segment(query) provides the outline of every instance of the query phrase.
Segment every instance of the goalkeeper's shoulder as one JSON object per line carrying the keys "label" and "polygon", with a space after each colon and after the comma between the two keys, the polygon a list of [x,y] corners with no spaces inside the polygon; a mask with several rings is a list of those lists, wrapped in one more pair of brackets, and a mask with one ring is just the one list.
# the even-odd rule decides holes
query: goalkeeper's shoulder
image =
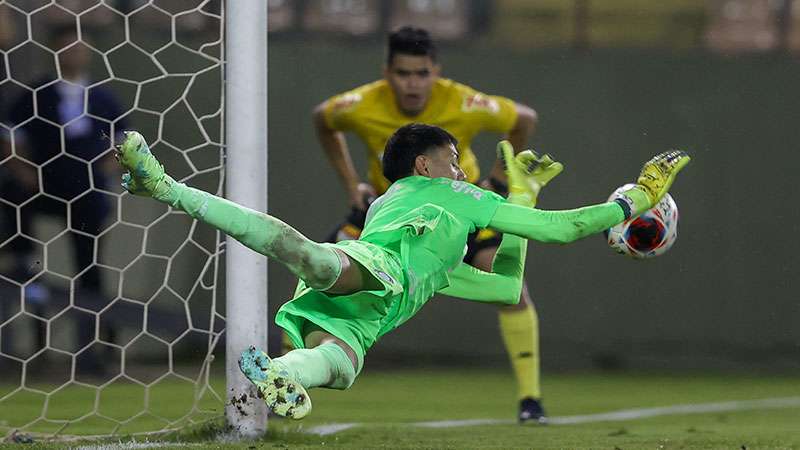
{"label": "goalkeeper's shoulder", "polygon": [[471,197],[477,200],[491,200],[501,202],[507,201],[504,197],[488,189],[464,180],[456,180],[448,178],[431,178],[426,181],[429,185],[430,191],[429,195],[439,194],[438,196],[445,206],[448,199],[452,196],[457,198],[463,196]]}

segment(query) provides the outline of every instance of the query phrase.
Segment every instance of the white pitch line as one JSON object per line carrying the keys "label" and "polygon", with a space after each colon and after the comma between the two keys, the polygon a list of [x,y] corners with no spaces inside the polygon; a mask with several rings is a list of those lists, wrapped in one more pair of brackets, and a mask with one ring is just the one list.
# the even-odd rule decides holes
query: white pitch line
{"label": "white pitch line", "polygon": [[339,423],[337,424],[329,424],[312,427],[305,431],[306,433],[315,434],[322,436],[333,434],[352,428],[358,427],[364,425],[360,423]]}
{"label": "white pitch line", "polygon": [[621,421],[668,415],[683,414],[697,414],[717,412],[788,408],[800,407],[800,397],[777,398],[697,404],[687,404],[662,407],[646,408],[623,410],[613,412],[596,414],[559,417],[551,418],[550,423],[562,425],[607,421]]}
{"label": "white pitch line", "polygon": [[439,421],[417,422],[409,424],[411,426],[429,428],[447,428],[471,426],[490,425],[510,424],[515,422],[513,420],[505,419],[468,419],[464,420],[447,420]]}
{"label": "white pitch line", "polygon": [[184,446],[188,447],[202,445],[195,443],[165,442],[130,442],[126,443],[120,442],[121,443],[110,444],[88,445],[73,447],[76,450],[132,450],[149,449],[165,447]]}
{"label": "white pitch line", "polygon": [[[595,414],[549,417],[549,424],[556,425],[568,425],[597,422],[634,420],[651,417],[680,414],[698,414],[718,412],[789,408],[800,407],[800,397],[774,398],[695,404],[685,404],[662,407],[628,409]],[[404,424],[412,427],[435,428],[443,428],[464,427],[486,425],[504,425],[517,423],[513,420],[501,419],[468,419],[466,420],[452,420],[417,422]],[[402,425],[400,424],[361,423],[339,423],[322,425],[310,428],[305,432],[323,436],[362,426],[389,425]]]}

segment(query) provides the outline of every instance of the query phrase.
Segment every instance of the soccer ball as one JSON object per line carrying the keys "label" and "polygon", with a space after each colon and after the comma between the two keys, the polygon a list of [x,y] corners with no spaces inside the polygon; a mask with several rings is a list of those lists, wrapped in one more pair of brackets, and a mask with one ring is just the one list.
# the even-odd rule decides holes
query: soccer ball
{"label": "soccer ball", "polygon": [[[658,204],[634,219],[628,220],[613,227],[605,232],[608,244],[618,253],[638,259],[652,258],[661,255],[671,248],[676,241],[679,215],[677,206],[673,198],[669,194],[665,194]],[[609,198],[609,202],[619,197],[621,192],[630,188],[635,185],[629,184],[615,190]]]}

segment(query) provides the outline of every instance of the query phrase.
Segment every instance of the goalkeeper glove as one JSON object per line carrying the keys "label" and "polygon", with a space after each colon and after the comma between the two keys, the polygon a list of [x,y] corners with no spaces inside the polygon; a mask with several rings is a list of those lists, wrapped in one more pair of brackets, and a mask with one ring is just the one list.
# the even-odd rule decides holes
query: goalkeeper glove
{"label": "goalkeeper glove", "polygon": [[635,217],[650,209],[660,201],[663,196],[667,193],[679,171],[689,163],[691,159],[686,152],[678,150],[673,150],[657,155],[644,164],[636,183],[633,187],[621,193],[620,203],[625,211],[626,217]]}
{"label": "goalkeeper glove", "polygon": [[509,201],[512,203],[532,207],[536,206],[538,195],[542,188],[563,170],[563,165],[553,160],[550,155],[540,156],[531,150],[526,150],[514,156],[513,148],[509,142],[504,140],[499,143],[497,149],[499,157],[504,161],[509,182]]}

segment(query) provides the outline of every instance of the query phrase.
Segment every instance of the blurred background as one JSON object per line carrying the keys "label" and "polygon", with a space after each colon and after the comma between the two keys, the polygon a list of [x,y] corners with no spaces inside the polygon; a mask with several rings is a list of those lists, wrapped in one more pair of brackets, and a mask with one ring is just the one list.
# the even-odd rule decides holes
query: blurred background
{"label": "blurred background", "polygon": [[[672,190],[681,214],[678,242],[664,257],[639,262],[614,254],[599,235],[568,246],[531,244],[526,276],[539,314],[543,371],[602,369],[794,371],[800,369],[800,304],[798,300],[800,208],[796,207],[800,105],[800,0],[681,0],[665,1],[600,0],[269,0],[269,212],[320,241],[346,213],[346,195],[314,137],[311,109],[327,97],[381,77],[386,32],[406,23],[427,28],[439,42],[443,75],[487,93],[508,97],[535,108],[541,121],[531,145],[560,159],[567,169],[543,194],[540,208],[563,209],[604,201],[615,188],[633,179],[646,158],[675,146],[689,151],[695,159]],[[133,377],[146,383],[169,371],[195,380],[204,356],[221,354],[224,322],[223,275],[218,234],[160,205],[121,194],[113,164],[107,164],[108,150],[125,127],[141,130],[173,175],[212,192],[222,192],[222,5],[217,1],[183,0],[0,0],[0,177],[3,184],[0,247],[0,373],[10,381],[39,365],[67,367],[77,357],[77,376],[113,378],[125,358]],[[367,366],[449,365],[506,366],[494,308],[437,296],[417,317],[375,345]],[[272,315],[296,283],[284,268],[270,265],[269,301]],[[77,111],[50,118],[44,103],[53,89],[76,98]],[[473,146],[487,172],[498,136],[482,135]],[[364,148],[351,136],[349,141],[358,171],[364,173]],[[281,334],[272,330],[270,347],[277,352]],[[188,363],[172,368],[171,359]]]}
{"label": "blurred background", "polygon": [[[330,227],[320,217],[337,217],[345,198],[312,133],[309,110],[323,98],[380,77],[386,31],[407,23],[426,27],[440,40],[443,74],[488,93],[506,96],[534,107],[541,119],[532,146],[557,156],[566,165],[565,173],[542,194],[541,208],[564,209],[604,200],[614,188],[632,179],[643,161],[656,152],[675,147],[688,150],[695,159],[672,191],[681,212],[678,243],[664,258],[637,262],[611,253],[600,235],[566,247],[531,244],[526,276],[540,317],[542,369],[800,369],[800,305],[796,300],[798,243],[786,237],[798,229],[799,212],[789,204],[800,132],[794,125],[800,115],[800,2],[747,0],[715,1],[513,1],[344,1],[270,2],[270,210],[310,235],[322,238]],[[440,297],[430,302],[415,319],[378,343],[369,360],[408,364],[421,352],[425,364],[504,364],[504,357],[493,308]],[[291,290],[287,272],[277,267],[271,270],[270,302],[274,305]],[[474,146],[486,174],[492,161],[497,136],[483,135]],[[314,189],[292,181],[298,167],[314,167]],[[358,139],[349,138],[357,165],[364,159]]]}

